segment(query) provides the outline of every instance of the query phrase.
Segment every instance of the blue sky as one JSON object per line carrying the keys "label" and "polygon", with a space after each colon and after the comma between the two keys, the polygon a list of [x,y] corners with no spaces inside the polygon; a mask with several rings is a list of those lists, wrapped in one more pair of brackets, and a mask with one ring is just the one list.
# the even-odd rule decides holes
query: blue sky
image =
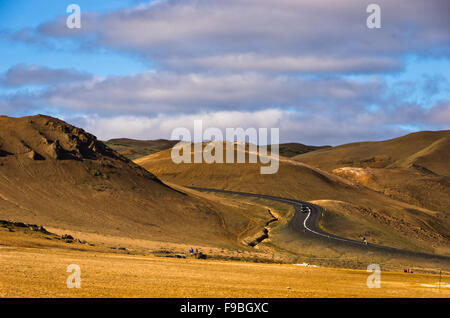
{"label": "blue sky", "polygon": [[[450,129],[450,42],[448,14],[450,6],[446,0],[414,1],[380,1],[382,29],[366,28],[366,4],[359,0],[349,0],[344,3],[328,0],[318,0],[313,3],[305,0],[200,0],[122,1],[0,0],[0,114],[19,116],[43,113],[60,117],[93,133],[100,138],[126,137],[147,139],[168,138],[175,127],[191,128],[194,119],[203,119],[207,127],[279,127],[282,141],[294,141],[312,144],[339,144],[347,142],[390,138],[418,130]],[[82,28],[77,31],[65,27],[66,7],[75,2],[81,7]]]}
{"label": "blue sky", "polygon": [[[72,67],[82,70],[91,72],[100,76],[115,75],[123,75],[142,71],[147,68],[142,61],[108,50],[100,50],[96,53],[75,51],[69,49],[56,51],[37,46],[31,46],[24,43],[8,41],[5,37],[0,37],[0,73],[8,70],[12,65],[22,63],[43,65],[56,68],[63,68]],[[75,1],[49,0],[0,0],[0,30],[18,31],[25,28],[34,28],[59,16],[67,16],[66,7]],[[132,0],[128,1],[124,0],[94,1],[84,0],[75,2],[84,11],[106,12],[135,5],[139,2]],[[115,64],[115,68],[110,67]]]}

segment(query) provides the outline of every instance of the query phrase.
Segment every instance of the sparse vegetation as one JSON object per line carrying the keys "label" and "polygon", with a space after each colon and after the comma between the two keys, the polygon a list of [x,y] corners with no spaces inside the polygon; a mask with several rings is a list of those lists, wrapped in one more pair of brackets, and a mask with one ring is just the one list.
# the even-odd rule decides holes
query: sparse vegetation
{"label": "sparse vegetation", "polygon": [[[445,260],[410,256],[399,256],[382,251],[370,253],[350,248],[343,248],[330,241],[314,241],[294,230],[289,222],[295,213],[292,205],[271,200],[237,195],[195,191],[184,186],[195,186],[265,194],[311,201],[327,209],[320,224],[326,231],[357,240],[364,236],[372,243],[417,251],[449,255],[449,227],[446,164],[447,149],[442,138],[432,141],[429,136],[415,135],[422,149],[410,153],[403,149],[404,158],[387,146],[386,155],[379,151],[357,150],[359,156],[336,156],[337,163],[323,163],[316,154],[332,154],[335,148],[315,149],[298,144],[287,146],[285,155],[301,151],[312,151],[292,159],[281,157],[279,173],[272,175],[260,175],[260,164],[172,164],[169,149],[174,141],[143,142],[122,139],[110,141],[111,146],[124,147],[121,155],[82,130],[47,116],[36,116],[31,118],[1,118],[0,135],[0,219],[12,221],[0,221],[0,296],[79,296],[88,297],[111,296],[181,297],[188,296],[288,297],[443,296],[416,284],[428,283],[434,276],[415,273],[434,273],[438,267],[448,274],[450,266]],[[65,260],[78,263],[88,270],[82,274],[86,281],[83,290],[74,293],[53,282],[66,272],[61,266]],[[380,263],[384,270],[398,272],[387,275],[386,284],[392,288],[372,293],[358,287],[365,282],[361,271],[370,263]],[[346,269],[295,267],[294,262]],[[314,160],[316,167],[297,161],[302,156]],[[401,276],[403,268],[414,268],[414,276]],[[200,271],[204,274],[202,281],[186,279]],[[133,162],[123,157],[152,153]],[[329,280],[342,278],[346,283],[335,287]],[[340,169],[343,162],[349,165],[350,169]],[[110,285],[113,275],[118,283]],[[188,253],[194,245],[196,253]],[[413,176],[411,183],[404,180]],[[395,141],[393,148],[400,147]]]}
{"label": "sparse vegetation", "polygon": [[131,160],[132,160],[154,153],[164,150],[172,148],[178,141],[165,140],[161,139],[157,140],[137,140],[131,139],[122,138],[118,139],[113,139],[103,142],[108,146],[121,154]]}

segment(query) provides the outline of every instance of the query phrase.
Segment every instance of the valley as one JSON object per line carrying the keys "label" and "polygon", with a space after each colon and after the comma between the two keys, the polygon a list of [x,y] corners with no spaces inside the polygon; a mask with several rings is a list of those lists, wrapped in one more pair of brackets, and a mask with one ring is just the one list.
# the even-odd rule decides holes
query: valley
{"label": "valley", "polygon": [[[415,136],[417,148],[396,152],[403,144],[401,139],[393,146],[356,145],[311,149],[297,156],[279,158],[279,172],[271,175],[260,174],[261,163],[190,163],[175,164],[171,158],[171,145],[163,141],[155,141],[161,148],[132,161],[83,130],[51,117],[39,115],[21,118],[0,117],[0,249],[2,272],[0,296],[45,297],[52,294],[67,297],[184,297],[188,295],[219,297],[249,296],[282,297],[444,297],[446,292],[422,287],[440,272],[450,275],[450,224],[446,165],[447,147],[442,148],[443,132]],[[364,271],[369,264],[378,264],[392,281],[385,284],[390,287],[377,294],[365,288]],[[73,292],[57,284],[70,262],[81,266],[88,288]],[[273,285],[270,275],[288,276],[293,283],[256,292],[261,280]],[[335,294],[327,293],[329,281],[339,273],[349,278],[350,284],[336,289]],[[184,281],[182,277],[196,277],[198,269],[206,271],[201,281]],[[408,279],[402,273],[405,268],[412,268],[417,275]],[[236,152],[249,157],[249,147],[240,148],[233,144]],[[232,288],[222,284],[228,277],[240,282]],[[149,289],[136,282],[137,277],[155,286]],[[106,285],[115,276],[121,285]],[[109,142],[128,144],[130,140],[120,139]],[[302,205],[310,208],[309,214],[300,211]],[[13,281],[20,281],[21,290],[14,288]],[[154,274],[152,267],[160,268],[161,274]],[[313,280],[305,285],[304,277],[309,277]],[[206,292],[204,284],[215,287]],[[414,144],[406,136],[409,148]],[[40,261],[31,265],[32,258]],[[150,275],[160,277],[157,282]],[[376,159],[365,160],[367,155]],[[244,278],[255,272],[251,279]],[[152,143],[145,140],[145,147]]]}

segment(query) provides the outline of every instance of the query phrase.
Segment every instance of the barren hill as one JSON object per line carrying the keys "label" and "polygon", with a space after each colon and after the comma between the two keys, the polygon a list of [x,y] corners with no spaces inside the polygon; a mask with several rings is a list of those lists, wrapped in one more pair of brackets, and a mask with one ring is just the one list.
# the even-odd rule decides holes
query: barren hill
{"label": "barren hill", "polygon": [[[125,138],[116,138],[104,142],[106,145],[115,150],[129,159],[134,160],[147,155],[172,148],[179,141],[162,139],[154,140],[140,140]],[[285,143],[283,144],[279,144],[279,154],[285,157],[291,157],[320,149],[326,148],[331,146],[311,146],[298,143]]]}
{"label": "barren hill", "polygon": [[294,156],[306,153],[313,151],[330,147],[331,146],[314,146],[306,145],[299,143],[286,143],[282,144],[279,144],[279,153],[281,156],[288,157],[294,157]]}
{"label": "barren hill", "polygon": [[169,149],[173,147],[179,141],[167,140],[163,139],[153,140],[140,140],[124,138],[117,138],[115,139],[111,139],[105,142],[106,145],[115,150],[126,157],[132,160],[153,153],[163,150]]}
{"label": "barren hill", "polygon": [[[341,191],[352,192],[355,186],[350,182],[332,174],[280,156],[279,172],[272,174],[260,174],[261,163],[252,164],[248,162],[248,145],[246,151],[246,163],[221,164],[217,163],[208,164],[204,163],[184,163],[174,164],[171,157],[171,150],[166,150],[137,159],[134,162],[142,166],[164,180],[182,185],[217,188],[229,190],[235,190],[288,197],[308,199],[319,199],[324,193],[337,198],[341,196]],[[237,151],[237,145],[235,145],[235,158]],[[224,161],[226,156],[224,147]],[[192,147],[192,158],[194,147]]]}
{"label": "barren hill", "polygon": [[414,133],[401,137],[385,141],[353,143],[316,151],[294,157],[293,159],[328,171],[383,193],[396,199],[429,209],[446,212],[450,211],[450,145],[450,130],[444,131],[426,131]]}
{"label": "barren hill", "polygon": [[[181,185],[230,190],[278,196],[303,200],[326,200],[330,213],[325,215],[333,218],[333,223],[337,226],[328,228],[330,232],[356,239],[363,236],[370,238],[371,242],[392,246],[407,248],[420,247],[432,252],[434,248],[441,249],[440,253],[449,253],[448,246],[450,238],[450,221],[447,213],[443,211],[434,211],[411,204],[404,203],[372,190],[364,186],[336,175],[288,158],[280,157],[280,165],[277,174],[260,174],[261,163],[230,164],[206,163],[173,163],[171,157],[171,150],[166,150],[135,160],[135,162],[152,172],[162,180]],[[343,202],[347,206],[351,206],[350,218],[336,206],[341,206],[339,202]]]}
{"label": "barren hill", "polygon": [[20,221],[60,229],[120,237],[136,238],[171,242],[199,242],[218,245],[229,244],[236,244],[237,236],[250,222],[241,208],[226,205],[190,194],[185,194],[163,184],[157,177],[106,146],[92,135],[60,120],[46,116],[37,116],[20,118],[0,117],[0,220]]}
{"label": "barren hill", "polygon": [[320,168],[328,171],[344,166],[360,167],[383,168],[410,168],[429,171],[441,175],[450,176],[450,130],[442,131],[423,131],[410,134],[397,138],[389,140],[376,142],[364,142],[352,143],[339,146],[322,149],[312,152],[296,156],[294,159]]}

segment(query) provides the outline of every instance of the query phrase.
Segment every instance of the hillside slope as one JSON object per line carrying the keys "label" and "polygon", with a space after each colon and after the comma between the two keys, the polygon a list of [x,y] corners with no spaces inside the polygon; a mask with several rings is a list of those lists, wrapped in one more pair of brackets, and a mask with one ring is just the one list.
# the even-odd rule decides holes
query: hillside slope
{"label": "hillside slope", "polygon": [[143,156],[157,152],[163,150],[169,149],[173,147],[179,141],[167,140],[163,139],[153,140],[139,140],[124,138],[117,138],[115,139],[111,139],[105,142],[104,143],[112,149],[118,152],[129,159],[133,160]]}
{"label": "hillside slope", "polygon": [[193,194],[185,194],[165,185],[154,175],[120,155],[97,140],[94,136],[55,118],[40,115],[31,117],[18,118],[0,117],[0,219],[36,224],[47,227],[112,236],[174,242],[199,242],[211,244],[237,244],[237,238],[241,231],[247,228],[251,221],[243,209],[200,197]]}
{"label": "hillside slope", "polygon": [[313,151],[330,147],[331,146],[314,146],[306,145],[299,143],[286,143],[282,144],[279,144],[279,153],[281,156],[288,157],[294,157],[294,156],[306,153]]}
{"label": "hillside slope", "polygon": [[293,159],[333,173],[383,193],[395,199],[433,210],[445,212],[450,211],[450,199],[448,195],[450,191],[450,131],[424,132],[419,132],[386,141],[355,143],[324,149],[294,157]]}
{"label": "hillside slope", "polygon": [[346,144],[339,146],[322,149],[312,152],[295,156],[293,159],[315,166],[327,171],[344,166],[355,167],[388,168],[411,168],[421,170],[425,169],[436,174],[446,176],[450,176],[450,146],[450,130],[442,131],[426,131],[409,134],[401,137],[389,140],[376,142],[363,142]]}
{"label": "hillside slope", "polygon": [[279,171],[275,174],[264,175],[260,174],[260,163],[254,164],[230,164],[184,163],[176,164],[172,162],[170,149],[135,160],[135,162],[152,172],[163,180],[179,185],[230,190],[278,196],[303,200],[332,200],[346,202],[355,207],[354,219],[358,218],[374,224],[377,231],[368,231],[352,223],[347,223],[343,233],[351,233],[350,237],[356,237],[365,236],[370,238],[372,242],[396,247],[425,249],[432,252],[434,248],[442,253],[449,253],[450,231],[450,223],[447,213],[438,212],[397,201],[358,184],[336,175],[287,158],[280,157]]}
{"label": "hillside slope", "polygon": [[[116,138],[103,142],[109,147],[131,160],[134,160],[147,155],[172,148],[179,141],[162,139],[154,140],[140,140],[125,138]],[[298,143],[286,143],[284,144],[279,144],[279,152],[281,156],[287,157],[291,157],[320,149],[326,148],[331,146],[311,146]]]}

